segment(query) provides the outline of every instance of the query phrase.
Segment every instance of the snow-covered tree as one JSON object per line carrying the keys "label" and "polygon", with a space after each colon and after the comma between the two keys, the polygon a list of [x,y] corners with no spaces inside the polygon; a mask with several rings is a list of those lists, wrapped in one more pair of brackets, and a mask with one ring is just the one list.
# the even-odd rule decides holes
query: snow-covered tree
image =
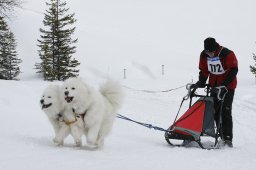
{"label": "snow-covered tree", "polygon": [[4,17],[0,17],[0,77],[1,79],[12,80],[17,80],[17,76],[21,73],[19,66],[19,65],[22,61],[21,59],[17,58],[16,45],[17,47],[16,42],[14,36],[14,35],[9,29],[6,23],[3,18]]}
{"label": "snow-covered tree", "polygon": [[76,28],[71,26],[77,21],[73,18],[75,14],[67,14],[69,9],[65,7],[67,2],[61,2],[61,0],[50,0],[50,3],[45,4],[50,8],[45,12],[45,16],[43,22],[45,29],[40,28],[41,35],[38,41],[39,50],[39,54],[41,61],[40,63],[36,63],[37,74],[38,73],[42,74],[45,80],[65,80],[70,77],[74,77],[78,76],[79,70],[75,69],[80,63],[75,59],[71,56],[76,52],[76,46],[73,45],[77,42],[77,39],[73,39],[72,36]]}
{"label": "snow-covered tree", "polygon": [[54,80],[53,78],[54,76],[53,69],[51,69],[52,63],[51,65],[52,61],[52,54],[51,54],[47,44],[46,44],[40,48],[42,49],[40,50],[39,51],[39,55],[42,62],[40,63],[36,63],[36,65],[35,65],[38,70],[37,73],[39,73],[43,76],[45,80]]}
{"label": "snow-covered tree", "polygon": [[0,0],[0,15],[3,17],[7,17],[9,15],[12,10],[13,12],[14,7],[20,7],[21,3],[22,3],[21,0]]}
{"label": "snow-covered tree", "polygon": [[256,56],[253,52],[253,58],[255,62],[254,66],[251,66],[250,64],[250,70],[255,76],[256,78]]}

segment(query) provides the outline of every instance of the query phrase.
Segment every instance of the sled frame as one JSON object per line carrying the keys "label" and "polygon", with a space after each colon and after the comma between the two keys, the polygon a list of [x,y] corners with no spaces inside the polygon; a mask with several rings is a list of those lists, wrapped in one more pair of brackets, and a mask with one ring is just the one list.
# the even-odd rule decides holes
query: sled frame
{"label": "sled frame", "polygon": [[[202,133],[198,135],[194,135],[193,132],[186,131],[186,133],[190,134],[190,136],[188,135],[180,134],[175,132],[173,128],[173,126],[176,121],[177,120],[180,109],[179,110],[175,118],[173,125],[170,126],[165,133],[165,139],[169,145],[174,146],[181,147],[185,145],[179,144],[173,144],[171,141],[171,139],[180,140],[185,140],[194,141],[203,149],[218,149],[218,140],[222,133],[222,112],[223,104],[227,90],[226,88],[226,92],[224,95],[223,98],[219,98],[219,91],[218,94],[219,106],[220,108],[218,109],[219,115],[218,120],[219,118],[218,124],[216,124],[215,135],[214,137],[215,139],[214,145],[210,147],[205,147],[201,142],[201,136],[207,136],[207,134]],[[186,87],[188,91],[188,92],[187,96],[184,97],[181,103],[180,108],[181,108],[184,101],[188,99],[190,99],[189,104],[189,109],[192,105],[193,98],[198,97],[212,97],[210,96],[212,87],[208,84],[204,86],[206,87],[198,87],[201,88],[205,88],[206,95],[200,95],[195,93],[197,89],[197,88],[192,89],[190,88],[191,84],[188,84]],[[214,136],[209,136],[212,137]]]}

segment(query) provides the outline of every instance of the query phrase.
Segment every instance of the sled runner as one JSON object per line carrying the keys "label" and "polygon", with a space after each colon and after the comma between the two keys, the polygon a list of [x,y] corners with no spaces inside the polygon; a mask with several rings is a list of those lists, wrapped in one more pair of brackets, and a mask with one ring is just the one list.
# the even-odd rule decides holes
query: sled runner
{"label": "sled runner", "polygon": [[[218,140],[222,133],[222,122],[221,117],[223,101],[228,90],[223,86],[215,88],[211,88],[208,84],[203,88],[206,95],[197,94],[196,92],[198,88],[191,89],[191,83],[186,86],[188,93],[183,99],[181,103],[180,107],[173,124],[168,128],[167,132],[165,132],[165,138],[168,144],[175,146],[185,146],[184,142],[187,143],[193,141],[197,143],[203,149],[211,149],[218,148],[217,143],[218,145]],[[178,115],[182,106],[183,101],[190,99],[189,108],[182,116],[178,118]],[[218,101],[215,101],[211,94],[213,94],[217,96]],[[193,98],[199,98],[199,99],[192,105]],[[217,105],[217,110],[214,109],[214,105]],[[214,120],[217,120],[217,125]]]}

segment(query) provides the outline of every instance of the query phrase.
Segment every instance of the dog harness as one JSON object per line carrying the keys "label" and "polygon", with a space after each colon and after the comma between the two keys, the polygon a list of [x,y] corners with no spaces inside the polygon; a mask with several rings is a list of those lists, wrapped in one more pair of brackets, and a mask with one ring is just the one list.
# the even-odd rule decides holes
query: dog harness
{"label": "dog harness", "polygon": [[65,124],[69,126],[74,123],[77,122],[77,118],[80,118],[81,117],[83,121],[87,111],[85,111],[85,112],[80,114],[76,113],[74,108],[72,108],[73,113],[75,117],[75,120],[71,121],[65,121],[64,119]]}

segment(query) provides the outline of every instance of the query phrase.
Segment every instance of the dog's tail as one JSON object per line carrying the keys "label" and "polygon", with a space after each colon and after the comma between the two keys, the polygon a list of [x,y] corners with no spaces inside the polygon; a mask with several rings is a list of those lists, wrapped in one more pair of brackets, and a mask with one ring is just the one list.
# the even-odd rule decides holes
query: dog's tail
{"label": "dog's tail", "polygon": [[124,96],[124,92],[122,87],[120,83],[116,81],[109,79],[105,82],[105,83],[101,85],[100,90],[100,91],[104,97],[105,96],[107,99],[111,104],[116,111],[120,108],[121,108],[123,102]]}

